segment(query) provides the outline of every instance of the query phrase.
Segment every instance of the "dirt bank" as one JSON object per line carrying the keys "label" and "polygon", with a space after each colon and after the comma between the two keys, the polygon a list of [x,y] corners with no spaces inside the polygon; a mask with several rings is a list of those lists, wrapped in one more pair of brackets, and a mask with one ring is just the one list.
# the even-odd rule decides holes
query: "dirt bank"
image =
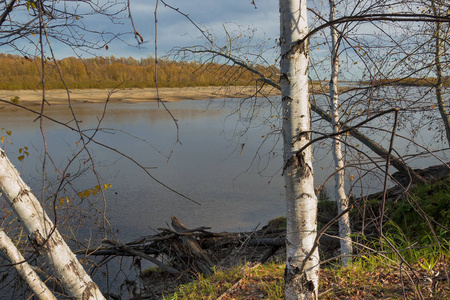
{"label": "dirt bank", "polygon": [[[153,101],[157,101],[159,92],[159,97],[162,101],[199,100],[218,98],[243,98],[252,96],[256,93],[259,95],[274,95],[279,94],[278,90],[269,87],[259,91],[254,87],[196,87],[174,88],[160,88],[157,92],[157,88],[131,89],[121,89],[113,90],[93,89],[71,90],[68,92],[65,90],[50,90],[46,92],[45,99],[52,105],[62,105],[68,103],[68,97],[74,103],[100,103],[105,102],[108,97],[111,102],[116,102],[135,103]],[[4,109],[15,108],[11,101],[14,98],[18,99],[18,105],[31,106],[39,105],[42,100],[42,90],[0,90],[0,109]]]}

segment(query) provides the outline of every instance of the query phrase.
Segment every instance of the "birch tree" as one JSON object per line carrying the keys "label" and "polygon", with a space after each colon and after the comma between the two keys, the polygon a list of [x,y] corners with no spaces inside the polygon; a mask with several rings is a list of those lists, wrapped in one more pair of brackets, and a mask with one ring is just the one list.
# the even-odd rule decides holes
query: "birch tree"
{"label": "birch tree", "polygon": [[[338,210],[338,214],[340,214],[348,208],[349,202],[345,189],[345,167],[341,147],[341,135],[338,133],[341,131],[340,120],[338,86],[339,62],[339,39],[337,30],[334,26],[330,26],[331,44],[331,74],[330,87],[331,109],[333,132],[335,135],[333,142],[333,157],[335,165],[335,194]],[[351,232],[349,214],[347,211],[339,220],[339,226],[340,246],[343,266],[347,266],[351,262],[352,248],[352,241],[350,235]],[[330,10],[330,22],[333,22],[335,15],[336,4],[334,0],[329,0]]]}
{"label": "birch tree", "polygon": [[286,299],[317,299],[318,295],[319,267],[319,258],[318,249],[314,246],[317,233],[317,199],[314,189],[314,179],[312,163],[312,150],[310,146],[304,147],[311,139],[311,127],[308,81],[308,40],[298,45],[293,47],[294,43],[305,37],[308,31],[307,18],[307,8],[305,0],[280,0],[280,43],[281,49],[280,72],[280,84],[282,96],[283,116],[284,160],[284,170],[287,206],[286,249],[285,295]]}
{"label": "birch tree", "polygon": [[[446,40],[448,36],[448,30],[446,27],[444,31],[444,24],[441,22],[436,22],[435,25],[434,37],[435,43],[435,51],[434,55],[437,80],[435,87],[436,95],[436,99],[441,117],[443,121],[445,129],[447,141],[450,146],[450,115],[447,109],[443,94],[443,82],[444,78],[442,62],[442,56],[444,51],[445,54],[445,48]],[[442,15],[441,8],[444,5],[439,1],[431,0],[431,8],[434,16],[438,16]]]}
{"label": "birch tree", "polygon": [[4,253],[22,278],[28,285],[38,298],[44,300],[56,300],[56,298],[45,284],[31,267],[11,240],[1,228],[0,231],[0,251]]}
{"label": "birch tree", "polygon": [[46,213],[40,203],[33,194],[28,186],[24,183],[19,174],[7,157],[5,152],[0,149],[0,189],[5,198],[13,211],[18,217],[28,234],[30,242],[34,248],[46,262],[48,265],[53,267],[54,273],[63,286],[66,293],[75,299],[105,299],[97,286],[86,272],[76,257],[65,242],[55,226]]}

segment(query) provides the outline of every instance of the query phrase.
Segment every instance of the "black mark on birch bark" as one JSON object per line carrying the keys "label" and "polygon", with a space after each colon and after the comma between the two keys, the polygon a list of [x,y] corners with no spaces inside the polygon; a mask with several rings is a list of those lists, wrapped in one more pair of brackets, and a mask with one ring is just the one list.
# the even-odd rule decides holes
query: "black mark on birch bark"
{"label": "black mark on birch bark", "polygon": [[71,260],[69,264],[66,266],[68,270],[69,270],[79,278],[83,281],[84,281],[83,277],[79,274],[78,270],[77,265],[74,261]]}
{"label": "black mark on birch bark", "polygon": [[86,289],[84,290],[82,295],[82,299],[89,299],[95,294],[91,292],[96,289],[96,285],[93,282],[89,282],[87,285]]}
{"label": "black mark on birch bark", "polygon": [[288,101],[292,101],[293,99],[291,97],[287,96],[283,96],[282,98],[282,102]]}
{"label": "black mark on birch bark", "polygon": [[297,153],[291,156],[287,161],[283,169],[283,174],[286,169],[290,167],[294,168],[296,170],[297,174],[300,178],[306,178],[310,176],[312,172],[311,168],[305,161],[304,157],[304,153],[303,152],[301,153]]}
{"label": "black mark on birch bark", "polygon": [[28,196],[30,192],[30,191],[26,189],[22,189],[19,194],[18,197],[23,196]]}
{"label": "black mark on birch bark", "polygon": [[307,39],[301,43],[299,43],[293,46],[291,50],[287,53],[284,55],[287,55],[288,53],[292,53],[299,52],[300,54],[304,54],[307,58],[309,55],[309,39]]}
{"label": "black mark on birch bark", "polygon": [[289,76],[285,73],[284,73],[280,75],[280,82],[284,80],[286,80],[289,85],[290,83]]}
{"label": "black mark on birch bark", "polygon": [[29,237],[30,242],[33,247],[37,252],[41,254],[42,250],[43,247],[46,242],[46,241],[37,228]]}

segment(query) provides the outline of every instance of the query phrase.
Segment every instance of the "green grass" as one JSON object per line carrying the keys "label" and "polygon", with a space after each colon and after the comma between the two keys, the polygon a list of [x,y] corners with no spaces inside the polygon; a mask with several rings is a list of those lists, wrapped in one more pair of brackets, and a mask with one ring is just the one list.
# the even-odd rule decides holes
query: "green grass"
{"label": "green grass", "polygon": [[176,292],[170,295],[166,295],[163,299],[167,300],[186,299],[217,299],[223,293],[230,289],[235,283],[239,282],[239,284],[235,289],[236,293],[233,293],[233,299],[247,299],[253,295],[262,299],[279,299],[283,297],[284,287],[284,280],[283,276],[284,270],[284,263],[271,263],[260,265],[252,268],[247,265],[243,266],[239,265],[227,270],[217,270],[212,276],[208,277],[200,276],[195,282],[179,286]]}
{"label": "green grass", "polygon": [[404,238],[422,245],[427,245],[434,240],[441,240],[445,241],[450,240],[450,231],[447,230],[450,228],[450,176],[431,184],[419,185],[413,188],[409,196],[406,196],[395,203],[389,203],[387,213],[393,221],[387,225],[387,230],[394,230],[403,232]]}
{"label": "green grass", "polygon": [[[350,266],[345,268],[337,264],[330,264],[321,267],[319,292],[322,299],[411,299],[418,298],[420,293],[426,299],[450,299],[450,283],[442,279],[450,270],[450,240],[443,226],[448,228],[450,221],[450,177],[432,184],[417,186],[410,192],[410,197],[386,205],[391,220],[384,226],[384,239],[364,240],[365,247],[357,246],[357,255]],[[238,288],[232,290],[227,299],[284,299],[284,262],[272,262],[251,269],[246,266],[236,266],[227,270],[216,270],[211,277],[200,276],[195,282],[179,286],[175,292],[164,297],[164,299],[216,299],[241,279]],[[325,213],[330,209],[331,201],[322,201],[319,213]],[[283,216],[270,221],[278,226],[286,221]],[[436,222],[431,221],[431,227],[421,219],[425,214]],[[431,233],[432,227],[437,235]]]}
{"label": "green grass", "polygon": [[[427,252],[427,262],[433,262],[425,268],[421,267],[425,261],[424,257],[415,263],[411,260],[411,265],[415,268],[419,285],[409,280],[408,276],[415,275],[398,260],[386,259],[384,255],[372,255],[355,258],[354,262],[348,267],[342,267],[338,265],[329,265],[320,269],[320,282],[319,293],[321,293],[321,299],[405,299],[403,295],[403,288],[405,288],[406,299],[416,298],[418,288],[426,299],[433,298],[450,299],[450,285],[444,281],[442,283],[437,281],[434,287],[430,288],[426,281],[426,276],[431,277],[437,274],[443,274],[445,270],[449,271],[450,253],[447,249],[441,256],[437,254],[430,256],[431,252]],[[175,292],[162,298],[166,300],[185,299],[216,299],[241,279],[240,285],[232,290],[226,299],[284,299],[284,262],[272,262],[250,270],[244,266],[237,266],[227,270],[216,271],[214,275],[207,277],[200,276],[195,282],[179,286]],[[423,252],[418,250],[415,257],[420,257]]]}

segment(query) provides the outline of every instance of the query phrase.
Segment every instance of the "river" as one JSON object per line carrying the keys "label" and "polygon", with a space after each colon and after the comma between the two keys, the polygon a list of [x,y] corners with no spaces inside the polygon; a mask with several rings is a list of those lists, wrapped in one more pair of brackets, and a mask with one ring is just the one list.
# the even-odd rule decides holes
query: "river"
{"label": "river", "polygon": [[[109,149],[93,143],[88,144],[98,178],[92,173],[92,166],[86,162],[87,156],[84,152],[68,170],[72,175],[69,186],[58,194],[58,199],[68,197],[69,203],[78,207],[91,203],[86,209],[106,210],[106,216],[121,240],[127,241],[146,234],[170,221],[170,216],[176,216],[189,227],[209,226],[216,231],[250,230],[259,224],[264,224],[270,219],[284,214],[285,206],[283,179],[281,175],[282,153],[279,131],[279,114],[275,98],[246,100],[239,99],[189,100],[165,103],[178,122],[180,143],[176,143],[177,129],[171,117],[159,103],[151,102],[130,104],[126,103],[108,103],[106,114],[94,139],[99,143],[106,145]],[[35,115],[21,111],[0,111],[2,135],[6,136],[3,146],[25,180],[39,196],[42,189],[42,175],[43,139]],[[57,178],[53,164],[62,169],[82,145],[78,134],[59,124],[45,120],[44,129],[47,146],[52,162],[47,159],[46,169],[49,183],[55,183]],[[333,171],[330,140],[315,146],[315,160],[314,165],[316,186],[322,184]],[[80,128],[88,135],[92,135],[103,113],[104,104],[82,104],[74,106]],[[47,109],[47,115],[73,127],[72,115],[66,106],[52,106]],[[91,196],[83,201],[77,196],[78,192],[93,188],[100,183],[112,185],[105,193],[106,200]],[[353,186],[353,191],[377,191],[383,180],[366,179]],[[121,152],[137,162],[159,181],[196,202],[191,201],[173,192],[151,178],[138,165],[116,152]],[[422,159],[409,160],[413,167],[424,167],[440,162],[427,156]],[[403,139],[396,138],[396,150],[402,154],[414,152]],[[432,136],[425,132],[416,136],[429,147]],[[19,148],[28,147],[30,155],[19,162]],[[357,169],[347,171],[349,176],[357,177],[362,171]],[[387,148],[390,139],[384,138],[382,144]],[[368,153],[356,140],[353,144]],[[314,126],[328,126],[315,120]],[[400,134],[407,135],[409,130],[405,128]],[[365,130],[372,135],[374,128]],[[11,136],[6,135],[6,131],[11,131]],[[437,148],[443,145],[433,145]]]}
{"label": "river", "polygon": [[[71,174],[56,199],[57,220],[66,234],[83,243],[92,243],[91,239],[101,239],[106,231],[111,239],[111,233],[122,242],[127,242],[152,233],[159,227],[167,227],[171,216],[177,216],[188,228],[208,226],[214,231],[246,231],[265,224],[272,218],[285,214],[284,185],[280,170],[282,166],[280,134],[280,122],[277,98],[245,100],[240,99],[190,100],[166,103],[178,124],[180,143],[177,143],[177,128],[174,121],[161,105],[153,102],[129,104],[125,103],[109,103],[104,119],[99,123],[104,111],[104,104],[79,104],[74,107],[79,126],[87,136],[91,136],[99,126],[94,138],[98,144],[90,141],[87,145],[94,164],[89,163],[87,152],[82,153],[66,171]],[[36,115],[23,111],[0,111],[0,135],[5,137],[1,145],[36,195],[41,196],[42,180],[43,138]],[[63,125],[76,126],[72,116],[66,106],[47,107],[46,114],[62,123],[45,120],[43,125],[49,157],[46,161],[45,206],[52,207],[58,180],[56,168],[63,169],[82,146],[78,133]],[[361,155],[351,158],[359,165],[347,170],[348,191],[354,193],[378,191],[382,185],[383,179],[361,169],[380,171],[367,163]],[[330,141],[322,141],[314,147],[315,186],[323,184],[334,170]],[[448,151],[434,158],[429,155],[409,156],[407,161],[414,167],[425,167],[447,159]],[[389,130],[375,135],[384,147],[388,147],[391,116],[364,130],[368,135],[379,129]],[[430,133],[435,129],[421,126],[421,134],[415,133],[411,136],[420,138],[420,142],[434,149],[443,148],[443,142]],[[403,155],[422,151],[405,139],[396,138],[395,150]],[[107,184],[112,186],[106,190],[104,199],[97,194],[80,199],[77,193]],[[95,276],[100,285],[117,287],[116,283],[103,280],[103,276]],[[398,133],[408,137],[412,135],[406,122]],[[314,116],[313,128],[330,128]],[[371,155],[358,141],[352,141],[353,146]],[[29,155],[19,160],[27,146]],[[361,181],[355,180],[360,174],[366,174]],[[150,173],[158,182],[149,176],[144,169]],[[110,227],[112,231],[98,230]],[[418,114],[415,119],[425,120]],[[328,190],[334,185],[331,179]],[[102,220],[104,215],[110,225]],[[53,218],[53,210],[48,210]]]}
{"label": "river", "polygon": [[[242,116],[231,114],[238,100],[229,99],[210,101],[185,100],[166,104],[178,122],[180,143],[176,144],[177,130],[174,122],[161,105],[151,102],[136,104],[113,103],[108,105],[106,116],[100,125],[101,129],[95,136],[96,141],[123,153],[145,167],[152,176],[172,189],[199,203],[194,203],[169,190],[148,176],[139,166],[115,152],[92,143],[88,145],[102,184],[112,184],[106,192],[106,215],[112,227],[119,230],[119,239],[129,240],[151,233],[150,229],[165,226],[172,215],[176,216],[189,227],[210,226],[214,230],[247,230],[274,217],[284,214],[285,205],[282,179],[278,171],[281,165],[279,144],[272,149],[277,137],[266,139],[266,145],[261,145],[268,130],[266,126],[251,129],[239,136],[246,125],[237,122]],[[40,196],[43,140],[36,116],[25,112],[6,112],[1,115],[1,127],[12,133],[7,138],[12,144],[5,142],[8,155],[20,171],[25,180]],[[78,135],[65,127],[46,120],[44,125],[47,147],[54,164],[62,168],[81,146]],[[75,106],[76,114],[81,128],[90,136],[103,112],[104,105],[88,104]],[[67,197],[77,205],[83,205],[76,193],[94,187],[98,184],[91,167],[81,175],[70,179],[74,190],[68,188],[57,197]],[[55,106],[47,110],[47,115],[66,123],[72,119],[67,107]],[[77,161],[68,171],[73,175],[88,165]],[[47,160],[47,174],[52,183],[56,177],[52,164]],[[30,155],[19,162],[19,148],[28,147]],[[103,200],[99,199],[97,205],[98,209],[103,209]],[[254,157],[258,151],[262,157]],[[83,153],[81,161],[87,157]]]}

